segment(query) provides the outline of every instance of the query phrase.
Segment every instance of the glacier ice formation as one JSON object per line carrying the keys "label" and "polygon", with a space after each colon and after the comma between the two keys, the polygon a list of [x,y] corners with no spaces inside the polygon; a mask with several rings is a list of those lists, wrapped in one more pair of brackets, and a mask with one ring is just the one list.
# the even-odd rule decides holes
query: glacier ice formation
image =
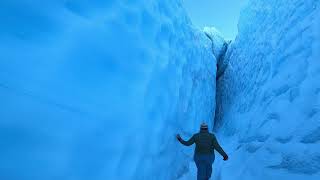
{"label": "glacier ice formation", "polygon": [[211,42],[202,32],[193,27],[179,1],[164,0],[106,1],[67,0],[53,1],[6,0],[0,2],[0,17],[1,21],[0,39],[0,100],[1,128],[0,179],[30,179],[34,180],[53,179],[97,180],[102,179],[149,179],[153,177],[160,179],[173,179],[182,175],[191,154],[179,147],[175,140],[175,133],[179,132],[186,136],[197,129],[202,120],[212,125],[215,101],[215,83],[216,61],[211,52]]}
{"label": "glacier ice formation", "polygon": [[275,179],[282,179],[299,180],[304,179],[313,180],[320,179],[320,101],[320,5],[320,1],[316,0],[300,1],[302,0],[284,1],[271,0],[265,1],[251,1],[241,13],[238,28],[239,32],[237,38],[229,45],[224,58],[228,65],[217,82],[217,101],[215,121],[215,128],[220,135],[231,153],[229,163],[218,162],[215,167],[216,178],[229,180],[238,179],[258,179],[262,180]]}
{"label": "glacier ice formation", "polygon": [[238,26],[239,32],[235,41],[225,41],[214,28],[206,28],[202,31],[195,29],[183,9],[182,0],[136,0],[80,1],[64,0],[53,1],[5,0],[0,2],[0,141],[0,179],[13,180],[61,179],[65,180],[136,179],[195,179],[195,168],[192,162],[192,150],[180,146],[175,140],[175,133],[179,132],[186,138],[196,131],[200,123],[205,121],[214,129],[222,145],[230,155],[230,160],[224,163],[217,157],[214,166],[213,179],[225,180],[242,179],[248,180],[265,179],[315,180],[320,178],[320,122],[320,62],[320,0],[251,0],[241,14]]}

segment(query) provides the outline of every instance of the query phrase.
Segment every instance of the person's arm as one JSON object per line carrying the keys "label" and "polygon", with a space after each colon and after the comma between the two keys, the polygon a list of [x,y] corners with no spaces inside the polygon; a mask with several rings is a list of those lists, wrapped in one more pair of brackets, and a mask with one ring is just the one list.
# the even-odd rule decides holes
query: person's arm
{"label": "person's arm", "polygon": [[188,141],[184,141],[180,136],[181,135],[177,134],[177,138],[180,143],[186,146],[189,146],[193,144],[194,142],[195,144],[194,137],[193,135]]}
{"label": "person's arm", "polygon": [[218,151],[220,155],[222,155],[225,161],[226,160],[228,159],[228,156],[219,144],[214,134],[213,136],[213,145],[214,149]]}

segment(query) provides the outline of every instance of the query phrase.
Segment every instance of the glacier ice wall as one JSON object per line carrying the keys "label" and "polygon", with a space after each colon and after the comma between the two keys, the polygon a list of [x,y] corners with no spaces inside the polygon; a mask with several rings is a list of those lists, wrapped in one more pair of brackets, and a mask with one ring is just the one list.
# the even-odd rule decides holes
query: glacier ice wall
{"label": "glacier ice wall", "polygon": [[[179,132],[186,138],[198,130],[199,122],[206,121],[211,127],[215,109],[215,96],[217,100],[215,127],[219,140],[230,156],[230,160],[222,163],[221,158],[216,158],[214,176],[219,180],[246,179],[295,179],[317,180],[320,176],[319,132],[320,106],[320,62],[320,21],[319,0],[265,1],[252,0],[241,14],[238,37],[230,44],[222,39],[214,28],[205,28],[204,33],[193,28],[182,7],[181,1],[159,0],[113,0],[109,1],[67,0],[50,1],[4,0],[0,2],[0,132],[0,179],[12,180],[21,179],[64,179],[68,180],[107,179],[176,179],[182,177],[194,177],[194,174],[187,176],[192,160],[192,149],[180,146],[175,140],[174,135]],[[217,97],[214,90],[217,70]]]}
{"label": "glacier ice wall", "polygon": [[229,46],[225,55],[226,69],[217,82],[217,105],[216,128],[225,143],[226,148],[230,155],[230,160],[226,163],[217,160],[215,167],[215,178],[223,180],[241,179],[254,180],[284,179],[297,180],[305,179],[312,180],[320,179],[320,60],[320,0],[306,0],[280,1],[276,0],[262,1],[251,0],[246,8],[242,11],[238,26],[239,32],[237,38]]}
{"label": "glacier ice wall", "polygon": [[214,113],[216,60],[211,51],[211,41],[201,32],[193,28],[182,7],[180,1],[157,0],[89,1],[85,0],[75,1],[70,0],[54,1],[5,0],[0,2],[0,125],[0,179],[13,180],[20,179],[45,180],[54,179],[78,180],[99,179],[175,179],[184,173],[191,158],[191,149],[182,148],[175,140],[175,133],[180,133],[186,137],[198,129],[199,123],[205,121],[211,125]]}
{"label": "glacier ice wall", "polygon": [[217,70],[216,77],[217,79],[222,75],[226,68],[228,63],[227,60],[228,59],[223,57],[225,56],[229,43],[230,44],[231,41],[229,40],[225,40],[222,34],[214,27],[204,27],[203,31],[210,40],[211,40],[212,44],[212,50],[213,54],[216,58],[217,62]]}

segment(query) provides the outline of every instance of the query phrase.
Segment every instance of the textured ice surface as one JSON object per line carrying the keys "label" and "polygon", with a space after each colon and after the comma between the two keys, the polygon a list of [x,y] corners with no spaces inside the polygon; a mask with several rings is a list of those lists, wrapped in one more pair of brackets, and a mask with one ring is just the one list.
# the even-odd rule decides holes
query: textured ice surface
{"label": "textured ice surface", "polygon": [[223,140],[231,159],[225,163],[218,160],[215,165],[215,178],[222,180],[244,179],[249,180],[263,180],[278,179],[299,180],[304,179],[313,180],[320,179],[320,135],[319,131],[320,125],[320,13],[320,0],[306,0],[280,1],[276,0],[264,1],[252,0],[242,12],[238,26],[239,30],[238,36],[230,45],[225,56],[228,65],[223,75],[217,83],[217,107],[216,128]]}
{"label": "textured ice surface", "polygon": [[179,131],[185,138],[198,129],[200,122],[205,121],[211,124],[214,114],[216,61],[211,51],[211,43],[204,33],[193,28],[179,1],[164,0],[106,1],[99,0],[91,1],[84,0],[76,1],[70,0],[56,1],[2,0],[0,4],[0,111],[0,180],[45,180],[54,179],[69,180],[130,179],[174,179],[186,172],[186,168],[191,160],[192,150],[181,147],[174,138]]}
{"label": "textured ice surface", "polygon": [[223,37],[223,36],[216,28],[212,27],[205,27],[203,30],[207,37],[211,40],[212,44],[212,51],[217,60],[217,78],[219,78],[223,73],[227,66],[228,62],[227,61],[226,62],[227,58],[224,58],[229,42],[230,43],[229,39],[227,42]]}
{"label": "textured ice surface", "polygon": [[217,110],[215,126],[220,143],[230,155],[230,160],[224,163],[217,154],[213,176],[219,180],[261,180],[280,179],[287,180],[320,180],[320,121],[320,20],[320,0],[267,0],[252,0],[242,13],[239,24],[239,35],[229,46],[225,55],[226,43],[214,28],[207,28],[202,32],[193,28],[179,1],[165,0],[130,0],[116,1],[60,0],[56,1],[2,0],[0,6],[0,179],[11,180],[51,180],[150,179],[194,179],[196,170],[192,158],[193,149],[180,146],[173,136],[179,131],[185,139],[198,130],[200,122],[205,121],[212,127],[215,107],[215,82],[217,70]]}

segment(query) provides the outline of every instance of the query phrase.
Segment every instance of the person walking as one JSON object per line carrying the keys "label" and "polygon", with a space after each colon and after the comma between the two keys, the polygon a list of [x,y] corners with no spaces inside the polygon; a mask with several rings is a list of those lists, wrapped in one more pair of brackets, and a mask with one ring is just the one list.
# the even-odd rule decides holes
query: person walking
{"label": "person walking", "polygon": [[203,123],[202,123],[200,127],[200,132],[199,132],[195,134],[187,141],[183,140],[179,134],[176,135],[176,137],[180,143],[186,146],[190,146],[195,143],[196,145],[194,153],[194,160],[198,171],[197,172],[197,180],[209,180],[211,176],[212,172],[212,165],[214,161],[215,157],[214,150],[218,151],[219,154],[223,156],[224,161],[228,160],[228,156],[219,144],[215,135],[209,132],[207,124]]}

